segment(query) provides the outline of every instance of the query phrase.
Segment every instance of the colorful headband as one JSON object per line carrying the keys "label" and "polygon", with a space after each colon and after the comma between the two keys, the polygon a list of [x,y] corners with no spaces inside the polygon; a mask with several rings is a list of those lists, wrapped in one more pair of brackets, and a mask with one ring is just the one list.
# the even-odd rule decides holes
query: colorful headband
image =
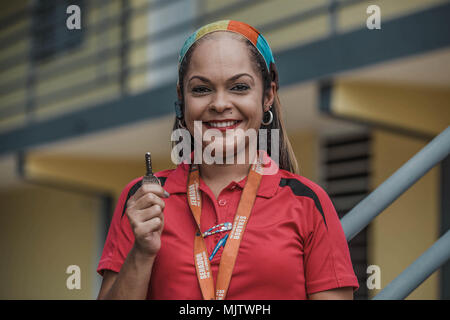
{"label": "colorful headband", "polygon": [[207,34],[217,31],[228,31],[240,34],[246,38],[255,46],[266,62],[267,69],[270,73],[270,67],[271,63],[275,64],[271,49],[263,36],[253,27],[245,23],[232,20],[222,20],[204,26],[200,28],[187,38],[180,52],[178,64],[178,70],[187,52],[194,42],[198,40]]}

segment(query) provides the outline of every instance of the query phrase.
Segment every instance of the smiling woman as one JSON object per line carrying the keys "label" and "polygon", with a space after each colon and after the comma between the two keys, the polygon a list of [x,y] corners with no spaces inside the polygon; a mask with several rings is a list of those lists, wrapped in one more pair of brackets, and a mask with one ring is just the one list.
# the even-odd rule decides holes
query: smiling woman
{"label": "smiling woman", "polygon": [[[215,32],[198,31],[187,39],[181,51],[179,63],[179,70],[177,90],[179,99],[177,105],[179,109],[174,123],[173,130],[181,128],[192,128],[191,123],[183,116],[186,105],[196,108],[202,103],[208,103],[208,99],[215,98],[220,98],[209,105],[219,111],[223,110],[222,115],[208,115],[206,119],[197,119],[204,122],[204,130],[215,126],[213,122],[219,123],[229,121],[244,122],[236,124],[229,129],[243,128],[244,130],[252,128],[256,130],[262,128],[268,130],[268,137],[272,136],[270,130],[279,130],[277,145],[279,149],[279,167],[297,174],[299,170],[297,162],[286,132],[281,116],[281,106],[277,93],[278,87],[278,74],[270,48],[264,38],[252,27],[239,22],[225,20],[208,25],[209,30],[215,30]],[[233,111],[228,110],[227,103],[231,104],[239,99],[241,114],[233,116]],[[269,137],[267,149],[268,156],[272,156],[271,151],[272,144]],[[252,122],[245,121],[237,116],[245,117],[245,112]],[[212,65],[220,65],[224,68],[211,68]],[[224,95],[218,96],[225,87]],[[234,96],[234,100],[225,100]],[[265,121],[261,122],[263,115]],[[227,74],[230,78],[224,78]]]}
{"label": "smiling woman", "polygon": [[[352,266],[346,240],[334,207],[325,191],[315,183],[298,174],[298,167],[281,116],[281,106],[278,96],[278,76],[271,50],[264,38],[256,29],[242,22],[224,20],[202,27],[187,39],[180,53],[177,89],[178,97],[174,130],[186,130],[194,149],[176,169],[162,171],[155,174],[162,184],[142,184],[142,177],[132,181],[124,188],[116,208],[98,270],[105,277],[98,298],[176,299],[351,299],[358,285]],[[195,150],[220,150],[236,159],[243,153],[249,157],[243,162],[191,162]],[[265,146],[258,134],[255,157],[251,156],[252,143],[246,139],[248,132],[278,132]],[[224,136],[231,131],[237,133],[231,140]],[[201,134],[196,134],[199,125]]]}

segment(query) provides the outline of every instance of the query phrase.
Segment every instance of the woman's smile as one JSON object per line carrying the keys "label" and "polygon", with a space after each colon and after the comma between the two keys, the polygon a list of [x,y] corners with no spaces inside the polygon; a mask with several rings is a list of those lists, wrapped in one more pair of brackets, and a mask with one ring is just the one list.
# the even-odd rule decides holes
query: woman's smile
{"label": "woman's smile", "polygon": [[205,125],[206,129],[217,129],[221,131],[224,131],[232,129],[236,129],[242,121],[242,120],[227,119],[225,120],[216,120],[204,121],[203,124]]}

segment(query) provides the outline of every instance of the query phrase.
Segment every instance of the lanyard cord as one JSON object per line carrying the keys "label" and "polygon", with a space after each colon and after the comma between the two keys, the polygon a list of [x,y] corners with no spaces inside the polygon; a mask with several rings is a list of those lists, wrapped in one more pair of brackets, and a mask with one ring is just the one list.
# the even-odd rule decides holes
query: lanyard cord
{"label": "lanyard cord", "polygon": [[226,296],[240,245],[245,229],[251,213],[262,176],[262,168],[259,156],[257,163],[252,165],[236,212],[232,229],[227,240],[222,254],[217,277],[216,286],[214,286],[210,263],[208,256],[205,242],[200,228],[201,208],[201,194],[199,188],[199,167],[195,164],[191,165],[188,181],[188,202],[197,225],[197,230],[194,239],[194,259],[197,275],[204,300],[223,300]]}

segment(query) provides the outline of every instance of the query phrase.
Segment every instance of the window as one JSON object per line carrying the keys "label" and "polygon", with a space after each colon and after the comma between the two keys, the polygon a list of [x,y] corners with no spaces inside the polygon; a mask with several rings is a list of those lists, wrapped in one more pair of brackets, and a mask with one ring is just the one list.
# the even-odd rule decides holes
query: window
{"label": "window", "polygon": [[83,17],[85,6],[84,0],[38,0],[32,4],[32,26],[31,30],[32,44],[32,57],[33,61],[38,62],[46,61],[55,56],[73,49],[81,45],[83,38],[83,27],[80,29],[69,30],[66,25],[66,20],[69,15],[66,12],[68,6],[74,4],[79,6],[81,10],[81,21],[83,24]]}

